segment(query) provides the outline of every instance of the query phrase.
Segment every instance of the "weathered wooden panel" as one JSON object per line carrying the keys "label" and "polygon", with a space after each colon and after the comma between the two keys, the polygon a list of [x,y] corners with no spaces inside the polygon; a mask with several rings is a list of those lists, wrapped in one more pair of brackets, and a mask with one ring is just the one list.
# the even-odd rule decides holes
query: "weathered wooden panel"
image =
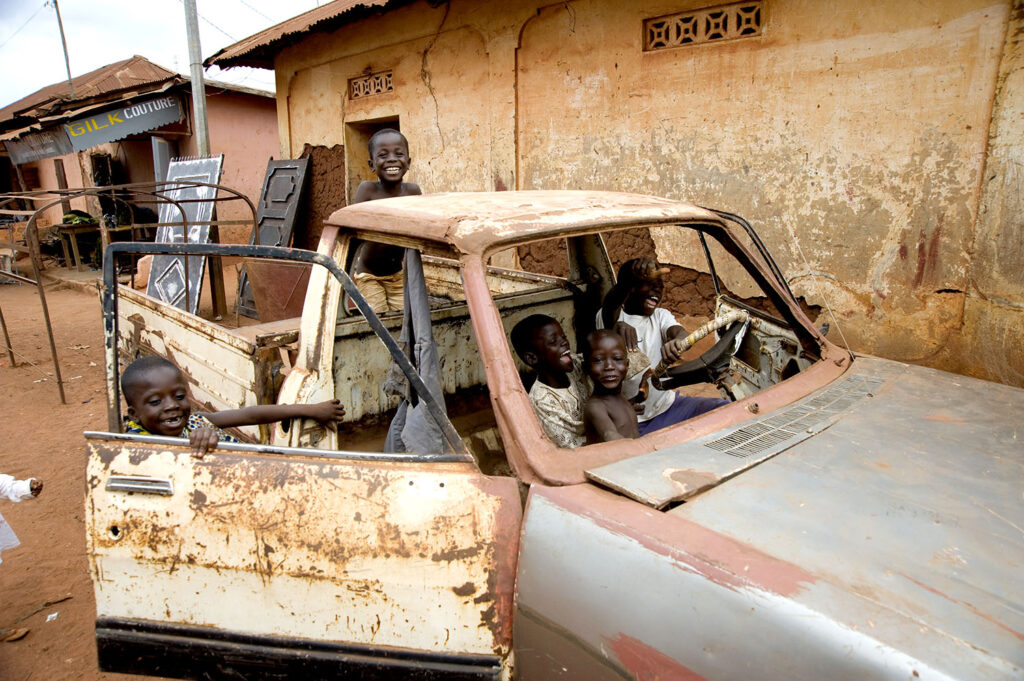
{"label": "weathered wooden panel", "polygon": [[[290,246],[295,222],[302,205],[310,159],[306,157],[297,159],[269,161],[257,210],[257,227],[250,239],[251,244],[274,246]],[[258,317],[247,269],[243,268],[239,278],[238,311],[249,317]]]}

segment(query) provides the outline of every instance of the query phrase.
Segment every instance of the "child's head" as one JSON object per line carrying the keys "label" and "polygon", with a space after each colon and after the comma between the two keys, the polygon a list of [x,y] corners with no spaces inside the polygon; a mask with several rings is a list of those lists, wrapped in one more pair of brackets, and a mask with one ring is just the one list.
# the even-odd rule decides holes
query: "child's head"
{"label": "child's head", "polygon": [[161,357],[147,356],[134,361],[126,368],[121,377],[121,390],[127,404],[127,414],[151,434],[177,437],[186,427],[191,411],[188,389],[184,374],[173,363]]}
{"label": "child's head", "polygon": [[623,339],[614,331],[602,329],[588,333],[583,351],[583,367],[594,383],[596,390],[600,392],[618,392],[626,373],[628,365],[627,351]]}
{"label": "child's head", "polygon": [[618,275],[618,286],[623,287],[626,291],[622,309],[628,314],[646,316],[650,316],[658,306],[664,290],[663,274],[667,271],[658,267],[656,262],[649,258],[637,258],[626,262],[621,266]]}
{"label": "child's head", "polygon": [[370,138],[368,144],[369,156],[368,165],[382,182],[391,183],[400,183],[408,170],[411,160],[407,139],[397,130],[390,128],[384,128],[374,133]]}
{"label": "child's head", "polygon": [[567,373],[573,370],[573,362],[568,340],[559,322],[551,316],[534,314],[519,322],[512,330],[511,339],[513,346],[523,362],[539,373]]}

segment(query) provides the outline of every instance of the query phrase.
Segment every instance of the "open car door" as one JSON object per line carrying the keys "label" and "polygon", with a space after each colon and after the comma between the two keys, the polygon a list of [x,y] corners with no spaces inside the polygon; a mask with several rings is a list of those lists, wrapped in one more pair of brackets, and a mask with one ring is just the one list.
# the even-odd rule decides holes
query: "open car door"
{"label": "open car door", "polygon": [[113,265],[118,253],[151,252],[284,258],[321,264],[340,280],[425,403],[431,399],[418,374],[336,262],[323,254],[274,247],[153,244],[113,244],[105,257],[104,315],[106,320],[109,431],[86,433],[88,453],[86,526],[97,608],[96,632],[100,670],[185,678],[488,679],[508,678],[512,603],[521,509],[516,480],[482,475],[444,414],[434,410],[452,451],[433,454],[379,454],[222,443],[202,460],[194,459],[183,439],[121,434],[116,351],[116,292]]}

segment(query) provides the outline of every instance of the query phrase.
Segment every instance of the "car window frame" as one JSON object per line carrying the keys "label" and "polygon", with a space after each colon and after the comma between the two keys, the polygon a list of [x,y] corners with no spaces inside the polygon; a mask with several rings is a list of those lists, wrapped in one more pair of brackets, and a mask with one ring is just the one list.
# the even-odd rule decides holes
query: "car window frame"
{"label": "car window frame", "polygon": [[120,432],[122,424],[119,363],[117,347],[119,324],[116,270],[115,266],[118,256],[125,254],[142,255],[146,254],[250,257],[306,263],[323,266],[340,284],[344,292],[351,298],[374,332],[408,380],[411,387],[442,432],[444,439],[451,451],[439,455],[454,453],[470,463],[474,461],[450,420],[428,390],[418,372],[344,269],[332,258],[324,254],[300,249],[274,246],[174,243],[119,242],[108,245],[103,262],[102,312],[104,321],[108,428],[112,434]]}

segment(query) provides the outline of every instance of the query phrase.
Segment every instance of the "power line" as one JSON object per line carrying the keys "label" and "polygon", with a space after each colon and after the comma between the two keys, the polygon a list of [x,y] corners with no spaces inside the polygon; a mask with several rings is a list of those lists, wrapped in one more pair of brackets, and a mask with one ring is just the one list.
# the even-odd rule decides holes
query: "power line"
{"label": "power line", "polygon": [[[198,17],[204,21],[209,25],[233,41],[237,42],[237,38],[236,38],[215,24],[197,11]],[[179,1],[184,7],[184,0],[179,0]]]}
{"label": "power line", "polygon": [[4,47],[11,40],[30,22],[47,6],[47,2],[44,2],[28,20],[27,20],[17,29],[2,43],[0,43],[0,48]]}
{"label": "power line", "polygon": [[254,7],[244,0],[237,0],[242,4],[251,10],[269,21],[276,23],[275,20],[263,13],[261,11]]}

